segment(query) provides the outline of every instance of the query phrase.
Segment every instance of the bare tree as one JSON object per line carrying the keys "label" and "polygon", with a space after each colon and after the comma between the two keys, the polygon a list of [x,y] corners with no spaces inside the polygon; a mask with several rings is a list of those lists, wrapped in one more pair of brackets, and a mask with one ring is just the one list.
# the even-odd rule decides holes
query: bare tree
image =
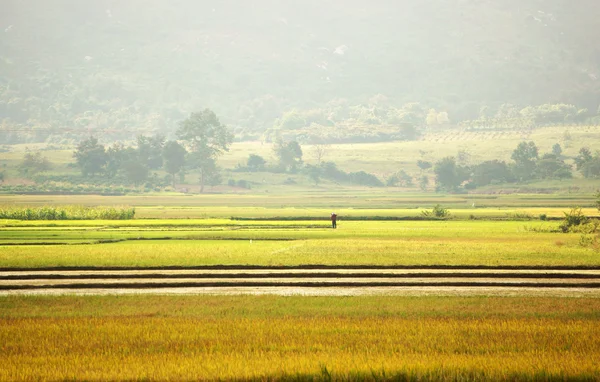
{"label": "bare tree", "polygon": [[313,150],[317,161],[317,165],[320,165],[327,152],[330,150],[331,146],[327,144],[315,144]]}

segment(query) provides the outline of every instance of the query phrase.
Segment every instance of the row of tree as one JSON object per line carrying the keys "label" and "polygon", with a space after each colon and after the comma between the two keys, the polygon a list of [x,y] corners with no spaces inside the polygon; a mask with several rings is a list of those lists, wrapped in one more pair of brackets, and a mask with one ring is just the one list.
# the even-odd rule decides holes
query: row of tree
{"label": "row of tree", "polygon": [[[538,147],[533,141],[520,143],[511,155],[512,163],[498,160],[485,161],[471,166],[459,164],[455,157],[446,157],[436,162],[433,167],[435,172],[437,188],[449,191],[456,191],[462,187],[469,189],[494,184],[524,182],[539,179],[566,179],[574,177],[572,166],[566,163],[559,144],[554,145],[551,152],[540,156]],[[586,178],[600,178],[600,153],[592,154],[588,148],[582,148],[574,159],[576,167]],[[417,163],[423,169],[427,167],[428,162]]]}
{"label": "row of tree", "polygon": [[111,178],[122,176],[135,183],[140,183],[148,179],[149,171],[162,168],[170,175],[174,185],[176,175],[186,168],[199,173],[199,181],[202,191],[206,184],[213,184],[220,177],[215,160],[224,152],[228,150],[233,138],[227,129],[220,122],[214,112],[208,109],[198,113],[192,113],[189,118],[181,122],[176,134],[180,142],[174,140],[166,141],[164,137],[160,136],[151,137],[139,136],[137,140],[137,148],[127,147],[117,142],[107,149],[93,136],[79,143],[73,156],[84,177],[101,174]]}

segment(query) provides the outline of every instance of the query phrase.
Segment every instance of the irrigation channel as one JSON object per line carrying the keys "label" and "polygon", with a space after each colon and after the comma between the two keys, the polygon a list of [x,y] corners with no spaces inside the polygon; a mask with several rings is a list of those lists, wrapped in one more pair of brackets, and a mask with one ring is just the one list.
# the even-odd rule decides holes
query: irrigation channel
{"label": "irrigation channel", "polygon": [[0,268],[0,294],[108,294],[131,293],[226,294],[280,294],[335,295],[404,294],[448,293],[453,294],[479,294],[483,292],[492,294],[525,293],[558,295],[589,294],[600,295],[600,267],[441,267],[407,267],[331,266],[264,267],[252,266],[212,266],[187,268],[168,267],[158,268],[55,268],[31,269]]}

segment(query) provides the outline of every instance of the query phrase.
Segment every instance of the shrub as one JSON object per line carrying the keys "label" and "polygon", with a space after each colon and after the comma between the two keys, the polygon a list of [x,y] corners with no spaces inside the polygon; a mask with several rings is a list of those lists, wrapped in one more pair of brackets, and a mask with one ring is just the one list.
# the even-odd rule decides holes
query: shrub
{"label": "shrub", "polygon": [[250,183],[247,181],[243,179],[241,179],[237,181],[237,186],[243,188],[250,189]]}
{"label": "shrub", "polygon": [[134,218],[135,214],[135,208],[125,207],[96,207],[74,206],[63,206],[57,207],[53,206],[31,207],[21,207],[8,206],[4,207],[0,207],[0,219],[25,220],[129,220]]}
{"label": "shrub", "polygon": [[448,209],[444,208],[439,204],[436,204],[431,211],[423,211],[422,214],[424,217],[428,217],[445,218],[450,216]]}
{"label": "shrub", "polygon": [[559,226],[560,230],[565,233],[570,232],[575,232],[577,227],[585,225],[589,222],[589,218],[584,215],[581,208],[572,208],[570,212],[564,213],[565,217],[561,224]]}

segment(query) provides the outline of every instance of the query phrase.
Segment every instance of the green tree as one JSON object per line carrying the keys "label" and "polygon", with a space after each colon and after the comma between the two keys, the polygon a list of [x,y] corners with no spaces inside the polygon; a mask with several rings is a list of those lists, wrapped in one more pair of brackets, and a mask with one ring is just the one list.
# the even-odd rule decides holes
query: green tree
{"label": "green tree", "polygon": [[425,171],[431,168],[432,167],[432,163],[427,161],[422,160],[418,160],[417,162],[417,166],[423,171]]}
{"label": "green tree", "polygon": [[323,171],[321,167],[317,166],[309,165],[307,165],[304,170],[310,179],[314,182],[316,186],[320,183],[321,176]]}
{"label": "green tree", "polygon": [[73,156],[76,160],[76,164],[80,169],[83,176],[95,175],[102,172],[107,161],[107,155],[104,146],[99,144],[97,138],[91,136],[90,138],[79,143]]}
{"label": "green tree", "polygon": [[233,140],[233,136],[222,123],[221,124],[214,112],[209,109],[206,109],[198,113],[192,113],[189,118],[181,122],[177,132],[178,138],[184,141],[190,152],[190,161],[191,167],[198,170],[200,174],[199,180],[202,193],[206,183],[215,171],[217,171],[216,160],[222,153],[228,150]]}
{"label": "green tree", "polygon": [[286,143],[282,141],[278,141],[275,145],[274,150],[279,162],[279,164],[284,171],[288,171],[294,173],[302,162],[302,158],[303,154],[301,147],[297,141],[291,141]]}
{"label": "green tree", "polygon": [[156,170],[163,166],[162,150],[165,143],[165,136],[157,135],[153,137],[147,137],[140,134],[137,138],[137,148],[139,159],[147,168]]}
{"label": "green tree", "polygon": [[562,148],[559,143],[557,143],[553,145],[552,150],[552,154],[553,154],[558,157],[561,155],[562,155]]}
{"label": "green tree", "polygon": [[546,154],[537,162],[536,169],[536,177],[543,179],[563,179],[572,178],[572,170],[570,166],[557,156],[553,154]]}
{"label": "green tree", "polygon": [[579,150],[578,154],[574,159],[576,165],[576,169],[579,171],[583,171],[584,166],[593,159],[593,156],[589,148],[585,147],[583,147]]}
{"label": "green tree", "polygon": [[121,143],[116,142],[110,147],[106,151],[106,163],[104,169],[105,174],[110,178],[114,177],[120,172],[122,172],[124,163],[129,162],[135,162],[138,160],[138,156],[136,150],[130,147],[126,147]]}
{"label": "green tree", "polygon": [[19,165],[19,172],[23,175],[27,175],[29,176],[34,175],[40,172],[44,172],[50,170],[52,166],[49,160],[45,157],[44,157],[40,151],[34,152],[27,152],[24,156],[23,161]]}
{"label": "green tree", "polygon": [[423,175],[419,180],[419,188],[423,191],[425,191],[427,189],[429,182],[429,178],[425,175]]}
{"label": "green tree", "polygon": [[149,170],[144,163],[137,160],[128,160],[123,163],[121,167],[127,180],[137,185],[140,184],[148,179]]}
{"label": "green tree", "polygon": [[493,160],[491,161],[485,161],[473,167],[473,174],[472,179],[475,186],[479,187],[488,185],[492,183],[504,183],[512,181],[512,175],[508,166],[504,161]]}
{"label": "green tree", "polygon": [[185,165],[186,161],[186,156],[187,152],[185,148],[176,141],[169,141],[164,144],[162,152],[163,161],[164,167],[166,172],[171,175],[172,179],[172,184],[175,188],[175,178],[176,174],[180,172]]}
{"label": "green tree", "polygon": [[588,160],[583,164],[581,168],[581,172],[585,178],[591,178],[593,179],[600,178],[600,156],[597,152],[592,158]]}
{"label": "green tree", "polygon": [[436,184],[441,189],[452,192],[458,190],[461,184],[469,178],[468,168],[458,165],[454,157],[446,157],[435,163],[434,170],[436,177]]}
{"label": "green tree", "polygon": [[264,169],[266,162],[264,158],[258,155],[254,154],[250,154],[247,161],[247,165],[248,169],[253,172],[264,170]]}
{"label": "green tree", "polygon": [[538,149],[534,142],[530,141],[531,142],[521,142],[513,152],[511,156],[515,163],[514,170],[516,176],[519,181],[529,180],[533,178],[538,157]]}

